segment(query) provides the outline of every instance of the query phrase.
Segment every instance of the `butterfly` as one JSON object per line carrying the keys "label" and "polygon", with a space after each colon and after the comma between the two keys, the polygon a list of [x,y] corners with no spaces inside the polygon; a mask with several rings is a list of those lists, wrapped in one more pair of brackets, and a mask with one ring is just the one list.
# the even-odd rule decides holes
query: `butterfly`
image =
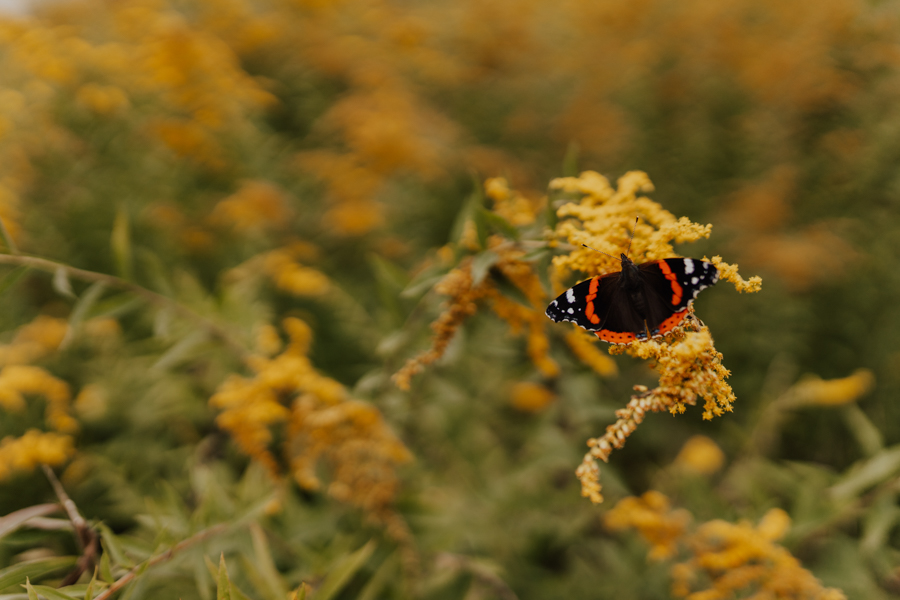
{"label": "butterfly", "polygon": [[568,321],[596,334],[600,339],[613,344],[625,344],[638,340],[660,337],[670,332],[688,316],[690,305],[700,291],[715,284],[719,277],[718,269],[710,262],[689,258],[672,258],[653,261],[637,265],[623,253],[620,257],[621,271],[591,278],[577,284],[551,302],[546,311],[547,316],[555,322]]}

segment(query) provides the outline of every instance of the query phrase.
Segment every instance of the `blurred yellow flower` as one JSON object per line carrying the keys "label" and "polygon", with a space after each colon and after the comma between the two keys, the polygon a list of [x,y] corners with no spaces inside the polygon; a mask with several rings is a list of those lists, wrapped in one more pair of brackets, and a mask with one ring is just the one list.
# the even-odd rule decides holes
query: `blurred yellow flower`
{"label": "blurred yellow flower", "polygon": [[6,365],[0,372],[0,404],[8,410],[19,411],[25,407],[23,395],[43,395],[47,403],[45,417],[51,428],[64,433],[71,433],[78,430],[78,423],[69,413],[70,392],[67,384],[39,367],[20,365]]}
{"label": "blurred yellow flower", "polygon": [[777,508],[770,510],[755,528],[747,522],[731,523],[721,520],[713,520],[692,528],[692,516],[685,509],[673,509],[668,498],[657,491],[649,491],[640,497],[626,497],[604,516],[604,524],[612,531],[635,529],[650,546],[649,560],[668,559],[685,552],[691,557],[687,561],[674,564],[671,568],[673,596],[690,600],[710,600],[740,597],[769,598],[804,598],[820,600],[841,600],[846,598],[841,591],[833,588],[826,588],[785,549],[774,543],[785,535],[790,528],[791,520],[787,513]]}
{"label": "blurred yellow flower", "polygon": [[27,364],[43,358],[56,351],[63,340],[68,330],[68,324],[66,320],[43,315],[39,315],[30,323],[19,328],[11,343],[0,346],[0,365]]}
{"label": "blurred yellow flower", "polygon": [[774,543],[786,533],[790,526],[790,518],[783,510],[775,508],[767,513],[756,528],[746,522],[734,524],[719,520],[710,521],[699,526],[696,531],[685,540],[692,558],[673,567],[673,595],[691,600],[701,600],[707,598],[728,598],[739,592],[745,593],[749,590],[764,598],[813,598],[819,600],[841,600],[846,598],[842,592],[834,588],[826,588],[784,548]]}
{"label": "blurred yellow flower", "polygon": [[76,93],[76,100],[87,109],[101,115],[112,115],[128,108],[130,103],[127,94],[120,88],[115,86],[90,83],[81,86]]}
{"label": "blurred yellow flower", "polygon": [[604,515],[604,525],[614,532],[634,527],[651,546],[649,556],[650,560],[661,560],[673,557],[678,549],[678,545],[686,534],[692,519],[690,513],[682,509],[673,511],[667,497],[657,491],[648,491],[640,497],[627,497],[618,502],[614,508]]}
{"label": "blurred yellow flower", "polygon": [[[270,359],[258,355],[250,357],[247,364],[255,374],[250,378],[232,375],[221,384],[210,400],[210,405],[220,410],[216,423],[233,437],[242,450],[263,465],[273,477],[279,479],[284,475],[274,452],[279,450],[289,465],[290,475],[301,487],[312,491],[322,486],[320,466],[328,466],[330,473],[329,494],[339,500],[356,505],[375,517],[399,527],[391,508],[399,484],[395,471],[397,465],[412,459],[409,451],[393,434],[377,409],[373,405],[352,399],[341,384],[318,373],[312,366],[307,356],[312,337],[311,328],[299,318],[286,318],[281,325],[291,340],[280,354]],[[286,436],[280,448],[274,448],[273,427],[286,424]],[[270,331],[264,335],[270,338],[278,333]]]}
{"label": "blurred yellow flower", "polygon": [[511,388],[509,400],[511,405],[522,412],[535,413],[542,411],[555,401],[556,397],[554,393],[546,387],[540,384],[532,382],[516,382]]}
{"label": "blurred yellow flower", "polygon": [[493,212],[504,218],[512,225],[518,227],[528,225],[535,221],[535,209],[530,201],[520,193],[510,189],[507,180],[503,178],[490,178],[484,182],[485,193],[493,202]]}
{"label": "blurred yellow flower", "polygon": [[276,186],[266,181],[251,180],[243,182],[235,193],[220,201],[211,212],[210,219],[213,223],[227,225],[243,234],[252,233],[260,233],[267,229],[284,227],[292,216],[287,195]]}
{"label": "blurred yellow flower", "polygon": [[612,377],[618,373],[618,368],[614,360],[607,354],[597,348],[598,338],[579,328],[573,328],[565,334],[566,342],[573,354],[582,362],[603,377]]}
{"label": "blurred yellow flower", "polygon": [[807,376],[792,387],[779,402],[783,407],[796,407],[814,405],[834,406],[854,402],[871,391],[875,384],[874,374],[869,369],[859,369],[848,377],[829,380],[824,380],[813,375]]}
{"label": "blurred yellow flower", "polygon": [[673,462],[676,467],[701,475],[710,475],[720,470],[725,461],[725,455],[716,443],[711,439],[702,435],[694,435],[685,443]]}
{"label": "blurred yellow flower", "polygon": [[46,464],[52,466],[61,465],[75,453],[72,437],[64,434],[49,432],[42,432],[35,429],[30,429],[22,436],[17,438],[10,436],[4,437],[0,443],[0,481],[6,480],[16,473],[30,471],[40,464]]}

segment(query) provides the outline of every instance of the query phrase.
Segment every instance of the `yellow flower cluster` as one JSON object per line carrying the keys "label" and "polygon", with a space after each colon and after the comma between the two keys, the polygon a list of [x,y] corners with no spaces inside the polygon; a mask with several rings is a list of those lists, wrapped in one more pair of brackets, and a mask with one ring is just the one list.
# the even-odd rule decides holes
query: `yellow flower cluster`
{"label": "yellow flower cluster", "polygon": [[[303,488],[313,490],[322,486],[316,467],[323,465],[330,469],[329,495],[364,509],[370,515],[390,522],[392,514],[390,507],[398,487],[396,466],[411,459],[409,452],[390,430],[377,409],[366,403],[352,399],[341,384],[318,373],[307,356],[312,334],[305,322],[289,317],[281,324],[291,340],[282,352],[270,359],[257,354],[248,359],[248,364],[255,374],[250,378],[233,375],[223,382],[210,400],[210,405],[220,410],[216,423],[232,436],[244,452],[265,466],[273,477],[280,479],[283,473],[275,453],[281,454],[289,466],[291,476]],[[268,351],[278,344],[271,330],[264,328],[260,338]],[[276,427],[286,432],[286,438],[279,450],[272,447]]]}
{"label": "yellow flower cluster", "polygon": [[735,594],[752,590],[759,598],[793,598],[815,600],[846,600],[846,596],[838,589],[826,588],[783,547],[775,543],[784,536],[790,526],[790,518],[782,509],[770,509],[755,528],[748,522],[731,523],[721,520],[713,520],[700,525],[694,533],[685,540],[691,557],[688,561],[674,565],[672,569],[673,580],[672,591],[674,596],[694,600],[715,600],[733,598]]}
{"label": "yellow flower cluster", "polygon": [[696,435],[688,439],[674,460],[675,467],[682,470],[700,475],[710,475],[721,469],[725,461],[725,455],[718,445],[711,439],[702,435]]}
{"label": "yellow flower cluster", "polygon": [[565,341],[574,355],[582,362],[591,368],[598,374],[604,377],[610,377],[615,376],[618,372],[618,368],[614,360],[609,355],[602,352],[595,346],[599,339],[584,330],[572,328],[565,336]]}
{"label": "yellow flower cluster", "polygon": [[46,371],[38,367],[22,365],[9,365],[0,370],[0,403],[6,410],[21,411],[25,408],[24,394],[41,395],[46,398],[47,404],[45,417],[50,427],[60,432],[71,433],[78,430],[77,421],[69,414],[70,396],[69,386],[63,381],[51,375]]}
{"label": "yellow flower cluster", "polygon": [[263,233],[267,230],[282,227],[287,223],[291,216],[289,201],[285,193],[276,186],[266,181],[251,180],[243,182],[235,193],[220,201],[213,209],[209,217],[211,222],[226,225],[243,234]]}
{"label": "yellow flower cluster", "polygon": [[672,510],[670,500],[664,495],[655,491],[648,491],[640,497],[628,497],[620,500],[614,508],[604,515],[604,525],[613,532],[632,528],[636,529],[651,546],[649,558],[653,560],[661,560],[671,558],[677,553],[679,544],[687,532],[692,519],[690,513],[684,509]]}
{"label": "yellow flower cluster", "polygon": [[6,480],[18,472],[29,471],[41,464],[45,464],[53,466],[65,463],[74,453],[74,448],[71,436],[53,432],[42,432],[32,428],[20,437],[5,436],[0,443],[0,481]]}
{"label": "yellow flower cluster", "polygon": [[514,226],[518,227],[528,225],[535,221],[535,205],[519,192],[510,189],[508,182],[505,178],[496,177],[488,179],[484,185],[486,196],[493,201],[493,211]]}
{"label": "yellow flower cluster", "polygon": [[510,404],[515,408],[520,411],[528,413],[537,413],[545,409],[556,400],[556,396],[551,390],[544,386],[534,382],[516,382],[512,387],[510,393]]}
{"label": "yellow flower cluster", "polygon": [[653,560],[668,559],[685,550],[691,556],[687,561],[674,564],[671,569],[673,596],[690,600],[726,600],[738,593],[756,598],[793,598],[809,600],[842,600],[846,598],[840,590],[825,587],[785,549],[775,543],[790,528],[790,517],[781,509],[771,509],[755,528],[747,521],[735,524],[720,520],[706,522],[691,530],[691,515],[684,509],[673,510],[667,497],[657,491],[649,491],[639,498],[629,497],[622,500],[604,516],[605,525],[614,532],[634,528],[651,546],[649,558]]}
{"label": "yellow flower cluster", "polygon": [[[639,264],[674,256],[673,243],[690,242],[709,235],[711,227],[694,224],[684,218],[678,219],[655,202],[638,194],[655,189],[644,172],[631,171],[619,179],[615,188],[600,174],[588,170],[577,177],[560,178],[551,182],[550,189],[576,199],[564,202],[556,209],[560,220],[554,234],[570,243],[574,248],[570,253],[554,257],[554,281],[562,282],[571,271],[580,271],[592,276],[619,271],[619,261],[616,257],[627,249],[630,258]],[[729,375],[708,331],[692,315],[663,341],[652,340],[611,347],[612,354],[626,353],[652,362],[660,374],[659,386],[652,390],[640,387],[625,407],[616,412],[618,419],[601,437],[588,440],[589,451],[576,471],[582,485],[582,494],[596,504],[602,501],[598,459],[605,461],[613,449],[620,448],[648,412],[684,413],[686,405],[694,405],[701,397],[704,401],[704,420],[732,410],[733,392],[725,380]],[[738,275],[736,267],[723,263],[718,256],[711,261],[720,271],[720,278],[732,282],[739,291],[759,291],[761,284],[758,276],[745,281]],[[637,222],[633,221],[638,214],[642,218]]]}
{"label": "yellow flower cluster", "polygon": [[265,275],[279,289],[295,296],[316,296],[327,293],[331,288],[330,280],[322,272],[298,263],[298,256],[309,253],[306,244],[293,244],[258,255],[230,270],[225,277],[231,282],[248,281],[257,282],[260,275]]}
{"label": "yellow flower cluster", "polygon": [[854,402],[869,392],[874,387],[875,381],[873,373],[867,369],[859,369],[848,377],[828,380],[824,380],[818,377],[810,375],[802,379],[796,384],[778,401],[781,408],[792,408],[814,405],[834,406]]}
{"label": "yellow flower cluster", "polygon": [[0,365],[18,365],[27,364],[43,358],[56,351],[68,332],[68,324],[66,320],[39,314],[32,322],[20,327],[10,344],[0,345]]}

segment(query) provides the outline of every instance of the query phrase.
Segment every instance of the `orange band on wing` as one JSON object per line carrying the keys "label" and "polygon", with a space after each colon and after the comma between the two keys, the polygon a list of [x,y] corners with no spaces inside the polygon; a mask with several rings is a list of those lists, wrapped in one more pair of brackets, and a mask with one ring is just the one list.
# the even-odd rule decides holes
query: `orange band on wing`
{"label": "orange band on wing", "polygon": [[676,276],[672,271],[668,264],[663,259],[657,263],[664,275],[671,285],[673,294],[671,302],[673,306],[679,305],[683,296],[683,291],[682,287],[678,281]]}
{"label": "orange band on wing", "polygon": [[636,339],[636,334],[629,332],[614,332],[607,330],[603,330],[595,333],[598,338],[604,341],[615,344],[627,344]]}
{"label": "orange band on wing", "polygon": [[675,313],[662,322],[657,329],[657,335],[664,335],[668,333],[681,323],[688,314],[689,310],[687,309],[682,310],[682,311]]}
{"label": "orange band on wing", "polygon": [[599,277],[594,277],[589,284],[589,293],[585,299],[586,302],[585,315],[591,323],[597,324],[602,320],[595,312],[594,302],[593,302],[597,295],[597,291],[599,283]]}

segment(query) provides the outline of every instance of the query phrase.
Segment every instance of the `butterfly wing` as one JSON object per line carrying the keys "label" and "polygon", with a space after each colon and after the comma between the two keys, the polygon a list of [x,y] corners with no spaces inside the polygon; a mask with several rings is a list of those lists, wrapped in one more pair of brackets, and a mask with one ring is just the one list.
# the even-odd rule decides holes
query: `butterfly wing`
{"label": "butterfly wing", "polygon": [[569,321],[589,331],[598,331],[602,328],[614,295],[619,286],[620,273],[616,272],[603,276],[594,277],[577,284],[551,302],[546,311],[547,316],[555,322]]}
{"label": "butterfly wing", "polygon": [[714,265],[706,261],[687,258],[672,258],[641,264],[639,268],[641,273],[646,303],[646,320],[652,336],[656,337],[669,332],[687,315],[689,306],[702,289],[715,284],[718,280],[718,271]]}

